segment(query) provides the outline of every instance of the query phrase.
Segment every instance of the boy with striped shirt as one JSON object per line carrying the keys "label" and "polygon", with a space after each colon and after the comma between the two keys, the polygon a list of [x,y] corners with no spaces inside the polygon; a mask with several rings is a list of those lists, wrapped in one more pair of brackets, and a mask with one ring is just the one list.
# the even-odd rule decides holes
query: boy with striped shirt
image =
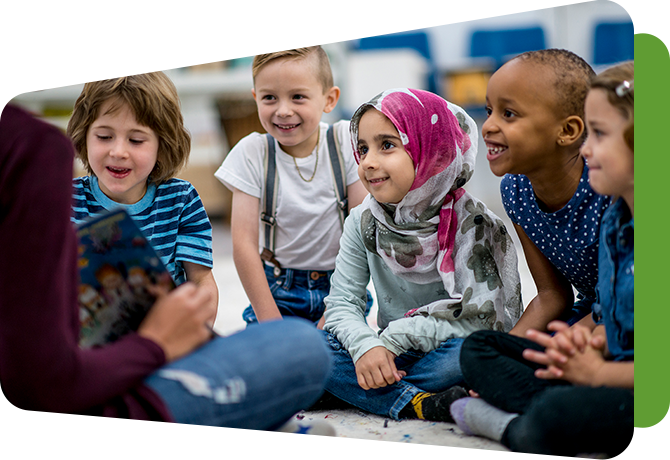
{"label": "boy with striped shirt", "polygon": [[71,220],[75,225],[91,217],[120,206],[125,207],[154,248],[178,285],[186,281],[192,281],[211,292],[211,301],[215,311],[218,304],[218,290],[212,272],[212,233],[211,224],[197,192],[189,182],[174,177],[186,163],[190,152],[190,135],[184,126],[177,93],[173,84],[165,74],[157,72],[89,83],[86,84],[74,107],[67,131],[89,175],[73,179],[73,212]]}

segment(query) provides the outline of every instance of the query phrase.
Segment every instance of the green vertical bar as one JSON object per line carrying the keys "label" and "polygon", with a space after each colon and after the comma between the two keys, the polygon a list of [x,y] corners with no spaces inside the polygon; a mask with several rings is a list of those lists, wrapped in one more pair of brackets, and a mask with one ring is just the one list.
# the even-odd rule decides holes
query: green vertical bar
{"label": "green vertical bar", "polygon": [[649,34],[635,34],[635,97],[636,127],[635,151],[636,201],[635,212],[636,239],[635,304],[636,314],[635,427],[649,427],[661,421],[668,411],[670,387],[670,284],[670,211],[667,205],[670,194],[670,84],[670,62],[668,50],[661,40]]}

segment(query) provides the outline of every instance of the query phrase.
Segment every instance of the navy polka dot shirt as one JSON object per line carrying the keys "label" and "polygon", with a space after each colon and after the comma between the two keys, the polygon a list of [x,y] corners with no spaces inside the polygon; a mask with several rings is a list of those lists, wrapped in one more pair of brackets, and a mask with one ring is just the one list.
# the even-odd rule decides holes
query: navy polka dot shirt
{"label": "navy polka dot shirt", "polygon": [[505,175],[501,182],[501,192],[503,205],[512,222],[522,227],[528,237],[557,269],[566,277],[579,293],[575,308],[585,314],[591,312],[591,305],[595,299],[595,288],[597,283],[598,245],[601,218],[610,201],[610,197],[597,194],[591,188],[588,182],[588,169],[585,164],[579,185],[574,195],[564,208],[552,213],[546,213],[538,206],[530,180],[524,175]]}

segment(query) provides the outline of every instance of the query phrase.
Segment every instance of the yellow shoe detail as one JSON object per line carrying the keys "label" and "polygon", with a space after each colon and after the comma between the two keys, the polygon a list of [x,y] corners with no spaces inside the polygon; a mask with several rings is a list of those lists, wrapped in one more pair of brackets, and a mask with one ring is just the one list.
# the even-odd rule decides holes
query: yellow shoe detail
{"label": "yellow shoe detail", "polygon": [[433,395],[433,393],[424,392],[420,392],[412,398],[411,403],[414,410],[418,418],[424,420],[423,412],[422,407],[422,402],[425,398]]}

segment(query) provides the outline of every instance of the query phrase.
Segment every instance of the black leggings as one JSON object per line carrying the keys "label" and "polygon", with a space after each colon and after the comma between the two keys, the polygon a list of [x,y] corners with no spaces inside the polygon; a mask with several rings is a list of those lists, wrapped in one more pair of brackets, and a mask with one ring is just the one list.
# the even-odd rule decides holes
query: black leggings
{"label": "black leggings", "polygon": [[540,379],[534,376],[534,371],[542,366],[526,360],[521,355],[525,348],[544,349],[533,341],[494,331],[478,331],[464,341],[461,353],[460,362],[465,381],[482,399],[507,412],[521,414],[507,426],[501,442],[513,451],[542,454],[572,456],[582,453],[605,453],[613,457],[622,452],[630,443],[633,433],[633,390],[604,387],[595,388],[573,385],[565,381]]}

